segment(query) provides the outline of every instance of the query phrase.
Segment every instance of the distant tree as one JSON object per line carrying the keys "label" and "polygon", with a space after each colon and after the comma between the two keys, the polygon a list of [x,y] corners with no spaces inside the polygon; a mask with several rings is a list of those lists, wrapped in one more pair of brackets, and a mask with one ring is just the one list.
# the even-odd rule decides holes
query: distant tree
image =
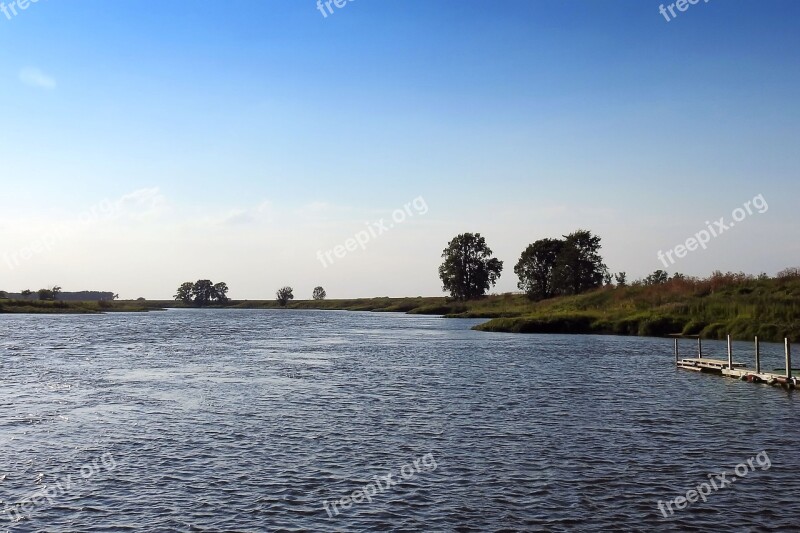
{"label": "distant tree", "polygon": [[684,274],[676,272],[673,275],[670,279],[670,281],[673,281],[686,280],[686,276]]}
{"label": "distant tree", "polygon": [[216,283],[213,287],[212,299],[219,303],[227,303],[229,300],[227,296],[229,289],[226,283],[220,282],[221,283]]}
{"label": "distant tree", "polygon": [[644,279],[644,285],[658,285],[666,283],[669,279],[668,273],[660,269],[655,271]]}
{"label": "distant tree", "polygon": [[147,300],[143,297],[139,297],[135,300],[138,302],[144,302]]}
{"label": "distant tree", "polygon": [[293,293],[293,289],[289,286],[285,286],[276,292],[276,299],[281,306],[286,306],[290,300],[294,299]]}
{"label": "distant tree", "polygon": [[225,303],[229,301],[227,294],[229,289],[226,283],[222,282],[215,284],[207,280],[199,280],[195,283],[187,282],[182,283],[174,296],[174,300],[179,300],[187,304],[194,304],[201,307],[209,304],[213,302],[221,303]]}
{"label": "distant tree", "polygon": [[564,246],[558,258],[554,271],[555,286],[561,294],[578,294],[597,287],[601,286],[607,269],[599,253],[601,248],[600,237],[594,235],[588,230],[579,230],[571,234],[564,236]]}
{"label": "distant tree", "polygon": [[618,287],[626,287],[627,285],[627,276],[626,272],[620,272],[616,274],[615,275],[615,279]]}
{"label": "distant tree", "polygon": [[558,257],[564,247],[564,241],[556,239],[541,239],[529,245],[522,253],[514,269],[515,274],[519,277],[518,288],[524,291],[531,300],[540,300],[556,296],[556,289],[554,281],[554,271]]}
{"label": "distant tree", "polygon": [[41,289],[37,292],[39,300],[43,301],[50,300],[54,300],[54,295],[52,290],[50,289]]}
{"label": "distant tree", "polygon": [[320,286],[318,286],[314,288],[312,298],[315,300],[324,300],[327,296],[326,292],[324,288]]}
{"label": "distant tree", "polygon": [[789,279],[796,278],[800,277],[800,268],[796,267],[789,267],[778,272],[776,277],[780,279]]}
{"label": "distant tree", "polygon": [[28,299],[33,293],[31,290],[27,289],[21,291],[21,296],[26,299]]}
{"label": "distant tree", "polygon": [[603,274],[603,285],[606,286],[610,286],[612,285],[613,275],[609,272],[607,272]]}
{"label": "distant tree", "polygon": [[193,300],[195,304],[201,307],[207,305],[213,300],[215,295],[214,290],[214,285],[211,281],[206,279],[207,280],[199,280],[193,285],[192,292]]}
{"label": "distant tree", "polygon": [[175,300],[179,300],[187,304],[192,303],[192,296],[194,285],[192,282],[185,282],[180,285],[174,298]]}
{"label": "distant tree", "polygon": [[112,298],[112,300],[118,300],[119,298],[119,294],[114,294]]}
{"label": "distant tree", "polygon": [[59,286],[55,286],[51,289],[52,295],[52,299],[54,300],[58,299],[58,295],[62,292],[62,288]]}
{"label": "distant tree", "polygon": [[469,300],[483,296],[490,288],[495,285],[502,272],[503,262],[491,257],[492,253],[485,240],[479,233],[465,233],[457,236],[450,241],[442,254],[444,261],[439,268],[439,276],[443,283],[443,290],[450,292],[451,296],[458,300]]}

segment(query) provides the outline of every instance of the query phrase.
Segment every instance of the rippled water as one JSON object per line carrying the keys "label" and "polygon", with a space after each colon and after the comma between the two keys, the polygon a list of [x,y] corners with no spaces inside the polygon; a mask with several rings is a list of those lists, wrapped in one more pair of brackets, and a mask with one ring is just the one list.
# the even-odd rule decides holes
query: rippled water
{"label": "rippled water", "polygon": [[[169,311],[161,313],[88,316],[0,316],[0,512],[0,530],[21,531],[455,531],[764,530],[781,527],[798,531],[800,450],[797,395],[782,390],[674,369],[669,340],[587,336],[523,336],[472,332],[473,321],[386,314],[301,311]],[[658,500],[668,501],[765,450],[773,466],[754,472],[666,519],[658,509]],[[409,480],[377,492],[375,496],[329,517],[322,504],[348,496],[389,472],[399,479],[401,466],[417,464]],[[781,365],[780,346],[766,346],[768,367]],[[725,353],[722,344],[706,343],[708,352]],[[31,496],[43,490],[50,495],[31,504]]]}

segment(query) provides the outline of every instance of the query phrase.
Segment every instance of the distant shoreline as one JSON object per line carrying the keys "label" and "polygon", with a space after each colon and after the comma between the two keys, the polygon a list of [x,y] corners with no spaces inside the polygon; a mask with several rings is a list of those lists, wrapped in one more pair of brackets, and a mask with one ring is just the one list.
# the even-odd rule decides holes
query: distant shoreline
{"label": "distant shoreline", "polygon": [[[751,340],[756,335],[765,342],[781,342],[784,337],[800,342],[800,277],[760,279],[727,278],[723,276],[706,285],[677,280],[658,285],[621,287],[605,287],[579,295],[565,296],[534,302],[523,295],[513,294],[494,295],[466,302],[453,301],[444,297],[370,298],[290,301],[283,309],[371,311],[443,316],[447,318],[481,318],[489,320],[472,328],[480,331],[520,333],[604,334],[659,337],[673,333],[696,334],[709,339],[723,339],[728,334],[739,340]],[[78,302],[68,301],[0,300],[0,313],[67,314],[117,312],[144,312],[175,308],[194,308],[182,302],[162,300]],[[275,300],[233,300],[224,304],[207,306],[203,309],[281,309],[281,305]]]}

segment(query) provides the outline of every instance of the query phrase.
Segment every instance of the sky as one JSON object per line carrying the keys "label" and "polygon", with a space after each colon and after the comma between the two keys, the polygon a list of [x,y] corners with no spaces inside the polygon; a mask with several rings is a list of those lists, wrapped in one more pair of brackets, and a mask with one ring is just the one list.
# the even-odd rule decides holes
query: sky
{"label": "sky", "polygon": [[[20,5],[5,0],[0,13],[0,174],[4,202],[0,214],[0,289],[12,291],[60,285],[65,290],[111,290],[124,298],[171,298],[182,281],[225,281],[235,299],[269,299],[281,285],[293,286],[296,298],[309,298],[315,285],[324,285],[329,298],[442,295],[437,269],[448,241],[461,232],[480,232],[505,268],[493,293],[518,290],[513,268],[528,243],[586,228],[602,237],[602,254],[609,269],[638,279],[657,269],[703,276],[714,270],[771,273],[800,263],[797,217],[800,159],[800,31],[800,4],[795,0],[704,0],[660,13],[661,0],[353,0],[326,8],[313,0],[148,1],[46,0]],[[691,250],[674,248],[692,238],[709,241]]]}

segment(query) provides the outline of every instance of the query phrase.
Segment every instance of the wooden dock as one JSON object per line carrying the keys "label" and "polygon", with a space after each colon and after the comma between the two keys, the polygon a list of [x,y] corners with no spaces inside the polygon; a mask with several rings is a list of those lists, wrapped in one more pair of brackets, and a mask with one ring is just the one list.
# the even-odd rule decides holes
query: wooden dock
{"label": "wooden dock", "polygon": [[[677,368],[699,372],[716,374],[754,383],[761,383],[791,389],[800,388],[800,377],[792,376],[791,347],[789,340],[785,338],[785,348],[786,368],[785,372],[779,374],[761,371],[760,346],[758,337],[755,338],[755,369],[749,369],[745,363],[735,362],[733,358],[732,340],[728,334],[728,360],[707,358],[703,356],[702,347],[702,341],[699,336],[691,335],[674,334],[670,335],[674,340],[675,363]],[[697,353],[695,357],[684,358],[680,357],[678,340],[684,338],[697,339]]]}

